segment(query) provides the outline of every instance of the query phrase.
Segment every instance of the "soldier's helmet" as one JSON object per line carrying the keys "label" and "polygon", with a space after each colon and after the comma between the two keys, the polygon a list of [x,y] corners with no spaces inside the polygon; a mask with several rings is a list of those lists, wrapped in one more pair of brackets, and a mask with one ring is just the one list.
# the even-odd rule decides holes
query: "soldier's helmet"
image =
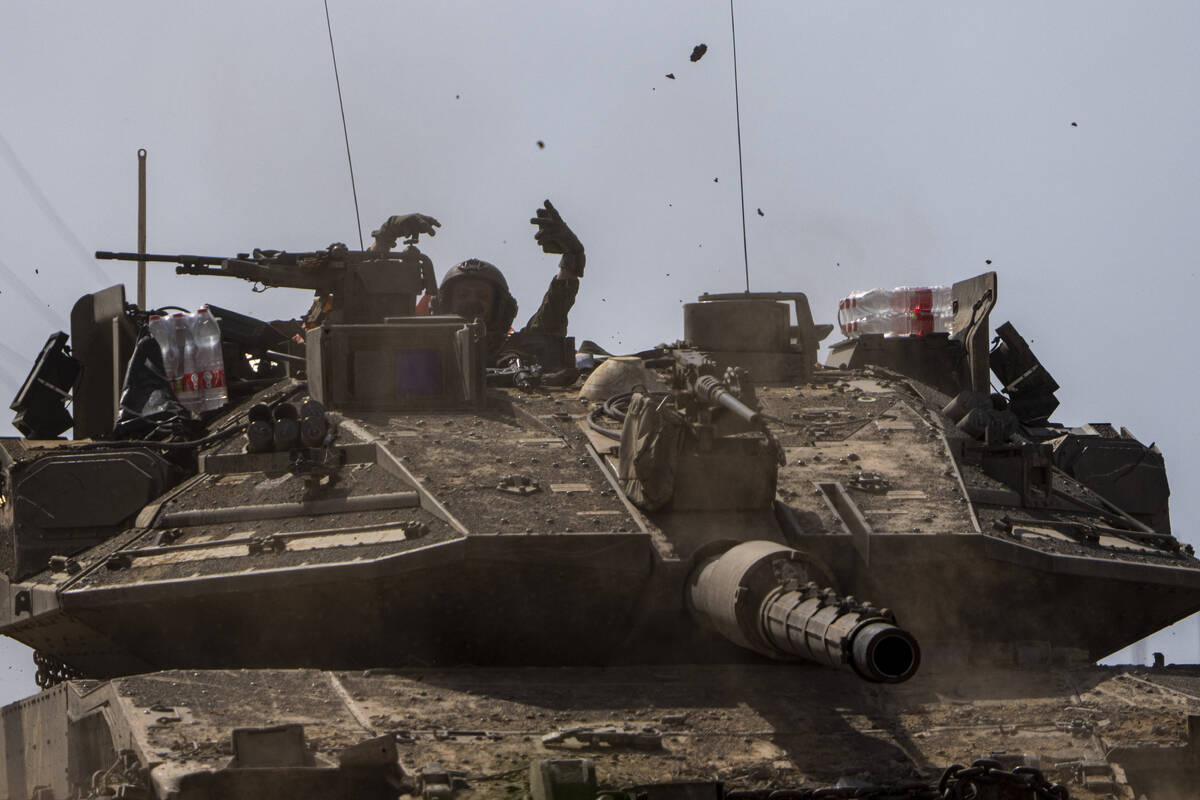
{"label": "soldier's helmet", "polygon": [[433,314],[449,313],[450,303],[455,282],[465,278],[477,278],[488,282],[494,288],[494,297],[492,313],[487,322],[489,330],[506,336],[518,311],[517,302],[509,290],[507,282],[501,270],[490,263],[477,259],[468,259],[452,267],[444,276],[437,295],[431,302],[431,310]]}

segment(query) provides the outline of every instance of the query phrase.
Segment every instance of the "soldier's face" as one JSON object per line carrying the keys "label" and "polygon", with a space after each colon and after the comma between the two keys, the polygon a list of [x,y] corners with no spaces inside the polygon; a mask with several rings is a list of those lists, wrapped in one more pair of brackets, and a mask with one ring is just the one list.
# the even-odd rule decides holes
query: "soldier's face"
{"label": "soldier's face", "polygon": [[450,303],[450,311],[469,320],[479,318],[489,322],[493,306],[495,293],[494,288],[488,281],[478,278],[469,277],[456,280],[452,288]]}

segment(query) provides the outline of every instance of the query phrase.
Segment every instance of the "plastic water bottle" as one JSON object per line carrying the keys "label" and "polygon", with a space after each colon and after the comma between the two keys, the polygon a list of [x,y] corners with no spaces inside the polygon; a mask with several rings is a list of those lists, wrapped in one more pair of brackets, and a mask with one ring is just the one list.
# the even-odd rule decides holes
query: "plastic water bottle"
{"label": "plastic water bottle", "polygon": [[839,302],[839,322],[844,324],[855,320],[895,312],[922,310],[931,311],[938,315],[949,315],[951,310],[951,287],[945,286],[921,287],[902,287],[891,289],[875,289],[853,293]]}
{"label": "plastic water bottle", "polygon": [[892,289],[875,289],[853,293],[839,302],[838,320],[843,334],[849,338],[854,338],[864,333],[881,333],[894,336],[909,335],[922,335],[938,331],[952,332],[952,289],[948,286],[914,287],[903,286]]}
{"label": "plastic water bottle", "polygon": [[865,291],[854,292],[839,301],[838,322],[843,327],[855,321],[877,316],[892,310],[892,291],[884,289],[873,289]]}
{"label": "plastic water bottle", "polygon": [[936,319],[932,311],[914,310],[912,311],[888,312],[873,316],[856,319],[842,325],[842,331],[849,338],[854,338],[863,334],[876,333],[892,336],[921,336],[934,332]]}
{"label": "plastic water bottle", "polygon": [[219,409],[226,404],[228,397],[226,388],[220,328],[218,323],[207,306],[203,306],[196,314],[194,333],[196,352],[196,368],[198,386],[201,397],[200,409],[204,411]]}
{"label": "plastic water bottle", "polygon": [[178,348],[172,322],[169,318],[156,315],[151,315],[148,325],[149,331],[158,344],[160,348],[165,376],[174,390],[176,380],[178,376]]}
{"label": "plastic water bottle", "polygon": [[195,315],[178,312],[171,317],[179,353],[178,360],[179,370],[175,388],[176,395],[180,403],[193,412],[200,411],[201,395],[197,378],[197,357],[194,331],[195,323]]}

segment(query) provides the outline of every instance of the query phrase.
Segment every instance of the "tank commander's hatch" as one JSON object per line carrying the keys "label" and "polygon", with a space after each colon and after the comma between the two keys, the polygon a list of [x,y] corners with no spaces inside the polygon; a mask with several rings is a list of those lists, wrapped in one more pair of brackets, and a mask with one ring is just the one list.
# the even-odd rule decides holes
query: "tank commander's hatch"
{"label": "tank commander's hatch", "polygon": [[484,325],[453,315],[425,317],[391,317],[381,324],[326,324],[307,333],[307,365],[310,394],[330,410],[383,411],[482,408],[485,395],[486,349]]}
{"label": "tank commander's hatch", "polygon": [[75,304],[70,314],[72,354],[81,362],[81,370],[73,395],[74,439],[109,438],[118,413],[120,393],[126,367],[131,356],[136,338],[136,330],[125,313],[124,285],[119,284],[94,293],[83,295]]}

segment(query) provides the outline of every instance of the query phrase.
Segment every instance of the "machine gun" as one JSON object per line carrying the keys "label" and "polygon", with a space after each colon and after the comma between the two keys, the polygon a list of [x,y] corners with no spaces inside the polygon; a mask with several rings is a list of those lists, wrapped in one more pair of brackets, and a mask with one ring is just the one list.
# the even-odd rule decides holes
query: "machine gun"
{"label": "machine gun", "polygon": [[175,263],[177,274],[236,277],[267,287],[312,289],[320,295],[310,323],[325,321],[354,324],[381,323],[388,317],[413,316],[417,297],[422,291],[436,295],[437,285],[432,261],[413,244],[396,254],[349,250],[344,244],[336,243],[321,251],[292,253],[287,251],[255,249],[252,253],[240,253],[234,258],[97,251],[97,259]]}
{"label": "machine gun", "polygon": [[778,466],[784,464],[784,451],[766,424],[767,416],[749,405],[756,402],[747,371],[732,366],[718,379],[719,366],[702,352],[683,347],[668,347],[665,357],[654,362],[671,367],[670,384],[671,396],[667,398],[634,388],[623,423],[618,478],[624,491],[642,508],[653,511],[669,503],[674,511],[738,511],[770,508],[775,501]]}
{"label": "machine gun", "polygon": [[720,405],[748,425],[758,427],[762,421],[761,415],[740,399],[744,392],[750,404],[755,402],[753,387],[749,382],[747,371],[738,367],[730,367],[718,378],[720,370],[716,362],[698,350],[684,349],[672,349],[672,384],[679,407],[691,416],[701,416],[704,409],[714,409]]}
{"label": "machine gun", "polygon": [[714,435],[725,435],[754,431],[762,434],[774,450],[780,465],[784,465],[782,449],[768,428],[764,415],[751,406],[757,402],[749,374],[744,368],[733,366],[721,371],[717,363],[700,351],[689,349],[671,349],[672,366],[671,385],[676,405],[684,414],[704,445],[710,444]]}

